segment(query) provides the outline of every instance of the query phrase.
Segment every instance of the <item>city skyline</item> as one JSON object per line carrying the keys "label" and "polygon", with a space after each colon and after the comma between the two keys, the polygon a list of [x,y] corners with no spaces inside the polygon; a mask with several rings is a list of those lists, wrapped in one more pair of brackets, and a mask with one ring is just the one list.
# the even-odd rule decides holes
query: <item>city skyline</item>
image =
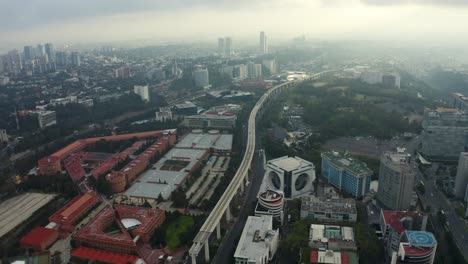
{"label": "city skyline", "polygon": [[[227,1],[173,1],[169,3],[161,1],[147,1],[141,0],[128,3],[121,1],[102,1],[98,4],[85,1],[62,1],[47,0],[43,1],[27,1],[11,2],[3,1],[0,13],[0,32],[4,40],[0,49],[10,48],[21,43],[55,42],[60,43],[93,42],[139,40],[143,39],[162,41],[202,41],[208,38],[216,39],[220,35],[229,35],[238,40],[253,39],[262,30],[269,33],[273,42],[288,39],[303,34],[314,39],[323,40],[386,40],[408,42],[423,42],[430,40],[434,43],[456,45],[465,41],[464,27],[468,12],[468,2],[459,0],[445,1],[402,0],[386,1],[371,0],[333,1],[316,0],[312,1],[295,0],[255,1],[238,1],[234,3]],[[171,25],[171,30],[167,30],[167,25]]]}

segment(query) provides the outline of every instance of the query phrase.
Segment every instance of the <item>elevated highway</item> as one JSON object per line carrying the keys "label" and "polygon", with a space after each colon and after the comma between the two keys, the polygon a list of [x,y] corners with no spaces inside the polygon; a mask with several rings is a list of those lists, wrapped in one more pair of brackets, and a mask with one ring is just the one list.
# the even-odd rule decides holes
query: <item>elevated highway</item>
{"label": "elevated highway", "polygon": [[[242,161],[234,177],[217,203],[194,239],[193,243],[189,251],[190,257],[191,255],[192,264],[196,264],[196,260],[199,253],[204,246],[205,254],[205,262],[209,263],[209,238],[216,228],[217,239],[221,238],[220,222],[223,215],[226,214],[227,221],[231,221],[231,215],[229,206],[232,200],[239,190],[243,191],[255,151],[256,125],[257,116],[269,100],[280,94],[283,90],[294,86],[303,81],[292,81],[280,84],[268,90],[257,102],[250,114],[248,121],[247,143],[245,153]],[[334,70],[321,72],[310,76],[305,80],[314,79],[318,79],[323,75]]]}

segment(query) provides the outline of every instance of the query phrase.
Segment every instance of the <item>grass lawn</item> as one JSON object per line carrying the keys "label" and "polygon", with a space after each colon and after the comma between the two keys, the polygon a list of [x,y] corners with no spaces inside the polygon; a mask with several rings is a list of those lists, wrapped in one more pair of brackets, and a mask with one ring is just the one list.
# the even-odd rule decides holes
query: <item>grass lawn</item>
{"label": "grass lawn", "polygon": [[165,234],[167,245],[172,251],[180,246],[180,241],[179,239],[180,235],[192,228],[193,228],[194,224],[194,219],[190,216],[183,215],[176,220],[167,227]]}

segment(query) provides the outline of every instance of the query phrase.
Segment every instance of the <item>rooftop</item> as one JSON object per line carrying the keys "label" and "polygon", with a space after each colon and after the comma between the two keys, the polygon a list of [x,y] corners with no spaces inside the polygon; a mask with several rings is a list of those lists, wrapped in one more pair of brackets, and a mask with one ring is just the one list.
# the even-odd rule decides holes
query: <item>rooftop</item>
{"label": "rooftop", "polygon": [[58,223],[62,223],[64,222],[72,224],[79,219],[76,218],[83,213],[83,211],[89,210],[93,206],[100,202],[100,197],[94,192],[90,192],[92,193],[87,193],[76,197],[55,213],[49,218],[50,221]]}
{"label": "rooftop", "polygon": [[[177,188],[179,184],[183,182],[192,168],[196,166],[199,160],[203,159],[207,152],[207,149],[185,149],[173,148],[150,169],[143,173],[125,193],[125,195],[133,197],[144,197],[156,199],[161,194],[165,199],[169,198],[171,193]],[[182,167],[173,167],[172,170],[166,170],[162,168],[168,168],[167,163],[174,161],[186,161]]]}
{"label": "rooftop", "polygon": [[41,245],[45,242],[51,243],[53,241],[47,241],[49,238],[55,236],[55,240],[58,236],[58,234],[56,230],[43,227],[40,226],[35,228],[28,233],[23,237],[22,238],[20,242],[22,245],[26,247],[41,248]]}
{"label": "rooftop", "polygon": [[175,146],[178,148],[186,148],[203,149],[207,149],[212,148],[220,150],[232,150],[232,145],[233,137],[231,134],[207,133],[190,133],[180,140],[180,142]]}
{"label": "rooftop", "polygon": [[301,211],[327,212],[356,214],[357,213],[355,200],[350,198],[349,199],[341,198],[332,198],[328,199],[323,197],[307,196],[303,196],[301,203]]}
{"label": "rooftop", "polygon": [[136,256],[130,255],[111,252],[91,248],[83,247],[79,247],[71,250],[71,256],[76,257],[81,259],[92,260],[105,263],[111,263],[122,264],[135,263],[139,258]]}
{"label": "rooftop", "polygon": [[321,251],[317,251],[313,250],[315,251],[311,251],[310,258],[310,263],[314,263],[335,264],[346,264],[350,263],[348,254],[344,252],[334,252],[331,250]]}
{"label": "rooftop", "polygon": [[313,163],[305,160],[298,157],[291,157],[286,156],[282,157],[271,160],[268,161],[268,165],[272,165],[283,170],[290,171],[297,170],[305,168],[310,168],[310,167],[314,168],[314,167]]}
{"label": "rooftop", "polygon": [[2,237],[31,217],[40,209],[54,199],[55,195],[36,193],[26,193],[14,197],[9,199],[5,201],[0,204],[0,238]]}
{"label": "rooftop", "polygon": [[383,219],[384,217],[385,224],[391,226],[395,231],[399,233],[403,233],[406,229],[403,223],[407,220],[411,220],[421,215],[415,212],[405,211],[394,211],[382,210],[381,214],[383,214]]}
{"label": "rooftop", "polygon": [[329,152],[323,152],[321,155],[322,159],[326,159],[330,161],[336,167],[341,170],[348,170],[353,173],[362,176],[366,176],[374,174],[367,166],[365,163],[353,158],[346,153],[333,151]]}
{"label": "rooftop", "polygon": [[269,250],[269,242],[277,233],[278,231],[272,230],[273,226],[273,218],[270,216],[263,216],[256,217],[258,216],[249,216],[246,223],[234,255],[235,258],[246,258],[250,260],[255,260],[259,257],[259,253],[261,253]]}
{"label": "rooftop", "polygon": [[190,108],[197,107],[194,103],[190,102],[187,102],[183,103],[174,105],[174,107],[179,109],[186,108]]}

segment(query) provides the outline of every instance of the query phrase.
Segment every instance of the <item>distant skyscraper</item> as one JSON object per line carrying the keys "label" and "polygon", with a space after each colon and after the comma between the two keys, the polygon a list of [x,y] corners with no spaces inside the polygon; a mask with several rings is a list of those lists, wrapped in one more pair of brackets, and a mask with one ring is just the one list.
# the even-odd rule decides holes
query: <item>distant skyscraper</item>
{"label": "distant skyscraper", "polygon": [[392,210],[401,211],[408,210],[410,205],[411,201],[415,178],[415,174],[410,165],[410,155],[406,153],[402,153],[384,152],[381,158],[379,176],[379,186],[377,195],[377,199],[386,207]]}
{"label": "distant skyscraper", "polygon": [[38,44],[35,51],[36,51],[35,54],[37,56],[44,56],[45,54],[45,50],[43,45],[39,44]]}
{"label": "distant skyscraper", "polygon": [[24,46],[24,59],[27,60],[25,61],[30,60],[34,58],[34,47],[29,45],[30,46]]}
{"label": "distant skyscraper", "polygon": [[18,74],[23,69],[23,65],[20,53],[16,50],[9,51],[6,57],[6,65],[7,71],[11,72],[9,73]]}
{"label": "distant skyscraper", "polygon": [[268,38],[264,32],[262,32],[264,31],[260,32],[260,50],[261,54],[268,54],[269,50],[268,49]]}
{"label": "distant skyscraper", "polygon": [[56,52],[56,55],[57,65],[61,65],[64,66],[70,64],[70,54],[71,53],[62,51],[63,52]]}
{"label": "distant skyscraper", "polygon": [[56,61],[55,54],[55,49],[53,44],[52,43],[48,43],[46,44],[45,45],[45,53],[47,54],[49,62],[54,62]]}
{"label": "distant skyscraper", "polygon": [[178,71],[177,59],[175,58],[172,59],[172,64],[171,71],[173,76],[176,76]]}
{"label": "distant skyscraper", "polygon": [[226,37],[225,40],[225,50],[224,48],[225,54],[228,58],[229,57],[232,55],[232,41],[231,37]]}
{"label": "distant skyscraper", "polygon": [[234,66],[233,77],[239,79],[239,80],[243,80],[247,78],[248,78],[248,70],[246,65],[242,64]]}
{"label": "distant skyscraper", "polygon": [[218,41],[218,54],[222,55],[224,54],[225,42],[224,38],[219,38]]}
{"label": "distant skyscraper", "polygon": [[195,70],[193,73],[195,84],[196,87],[205,87],[209,85],[209,74],[207,69],[197,69],[199,70]]}
{"label": "distant skyscraper", "polygon": [[71,55],[71,61],[72,65],[76,66],[80,66],[81,63],[80,58],[80,53],[78,52],[72,52]]}

